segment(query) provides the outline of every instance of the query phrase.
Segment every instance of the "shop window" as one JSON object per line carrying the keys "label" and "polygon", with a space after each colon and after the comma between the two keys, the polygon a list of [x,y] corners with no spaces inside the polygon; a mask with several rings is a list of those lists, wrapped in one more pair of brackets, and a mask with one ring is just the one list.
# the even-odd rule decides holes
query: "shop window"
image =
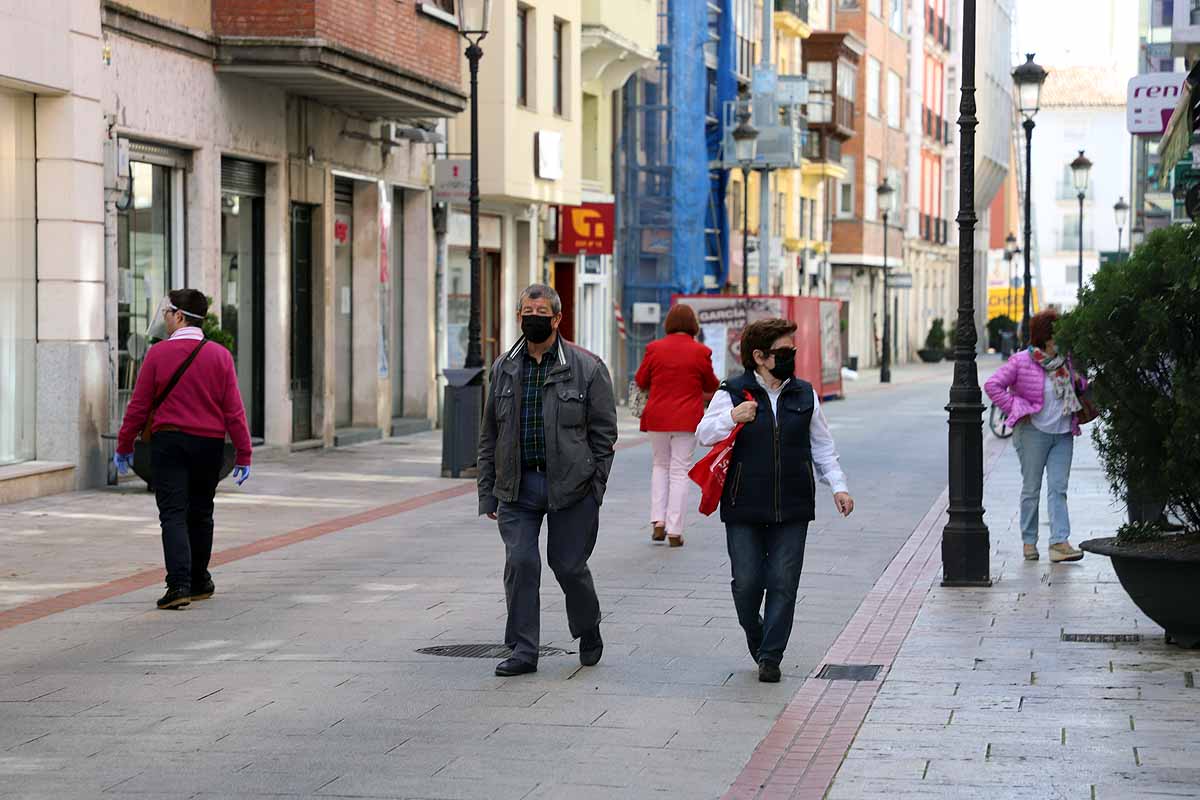
{"label": "shop window", "polygon": [[[0,465],[30,460],[35,457],[36,357],[36,248],[34,110],[33,96],[21,93],[9,94],[0,89]],[[70,313],[70,309],[56,309],[55,313]]]}
{"label": "shop window", "polygon": [[145,335],[161,297],[182,282],[181,270],[176,268],[176,259],[182,259],[176,244],[177,223],[182,223],[181,191],[176,192],[176,183],[183,180],[174,168],[158,163],[134,160],[130,164],[130,190],[124,208],[119,208],[117,225],[118,271],[117,299],[118,355],[118,419],[122,417],[136,382],[137,373],[151,343]]}

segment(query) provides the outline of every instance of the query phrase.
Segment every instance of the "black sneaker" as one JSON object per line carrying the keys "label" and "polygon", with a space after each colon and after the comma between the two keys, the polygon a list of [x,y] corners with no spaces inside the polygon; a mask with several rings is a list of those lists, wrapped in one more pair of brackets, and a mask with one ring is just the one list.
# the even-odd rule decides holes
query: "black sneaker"
{"label": "black sneaker", "polygon": [[603,650],[603,643],[600,632],[599,625],[594,629],[580,636],[580,661],[583,666],[594,666],[600,661]]}
{"label": "black sneaker", "polygon": [[759,681],[767,683],[778,683],[781,679],[781,671],[778,665],[765,660],[759,663]]}
{"label": "black sneaker", "polygon": [[202,583],[197,584],[197,588],[191,592],[190,599],[194,601],[205,600],[211,598],[215,592],[215,586],[212,580],[208,579]]}
{"label": "black sneaker", "polygon": [[156,602],[159,609],[173,609],[185,607],[190,604],[192,598],[190,590],[182,590],[175,588],[168,587],[165,595]]}

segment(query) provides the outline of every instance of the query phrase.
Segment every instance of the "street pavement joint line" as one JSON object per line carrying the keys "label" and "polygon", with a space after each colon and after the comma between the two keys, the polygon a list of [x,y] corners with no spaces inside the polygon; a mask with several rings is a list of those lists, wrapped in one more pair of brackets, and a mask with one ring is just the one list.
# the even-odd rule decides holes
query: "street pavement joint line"
{"label": "street pavement joint line", "polygon": [[[447,488],[346,516],[340,517],[217,552],[212,555],[211,564],[222,565],[303,542],[472,493],[477,489],[472,482]],[[89,605],[143,589],[161,582],[164,574],[163,568],[152,568],[104,583],[36,601],[0,612],[0,631],[66,611]],[[630,441],[626,447],[636,444]]]}
{"label": "street pavement joint line", "polygon": [[[826,795],[879,690],[883,680],[855,683],[817,679],[814,672],[824,663],[879,663],[889,670],[935,580],[940,562],[936,557],[941,536],[938,523],[949,508],[949,490],[947,486],[914,529],[810,676],[805,680],[722,799],[756,798],[765,786],[774,795],[791,789],[791,800],[821,800]],[[984,473],[985,483],[1006,447],[1006,440],[992,440],[985,456]]]}

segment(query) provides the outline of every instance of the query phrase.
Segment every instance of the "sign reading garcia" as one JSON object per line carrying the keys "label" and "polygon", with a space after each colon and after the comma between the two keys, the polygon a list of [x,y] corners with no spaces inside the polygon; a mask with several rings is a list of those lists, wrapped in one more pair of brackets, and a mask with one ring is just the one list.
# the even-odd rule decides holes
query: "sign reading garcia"
{"label": "sign reading garcia", "polygon": [[1163,133],[1174,108],[1179,101],[1187,73],[1146,73],[1129,79],[1127,91],[1127,131],[1133,134],[1154,135]]}
{"label": "sign reading garcia", "polygon": [[560,207],[559,252],[566,255],[611,255],[613,251],[615,220],[615,207],[613,203],[585,203],[579,207],[566,206]]}

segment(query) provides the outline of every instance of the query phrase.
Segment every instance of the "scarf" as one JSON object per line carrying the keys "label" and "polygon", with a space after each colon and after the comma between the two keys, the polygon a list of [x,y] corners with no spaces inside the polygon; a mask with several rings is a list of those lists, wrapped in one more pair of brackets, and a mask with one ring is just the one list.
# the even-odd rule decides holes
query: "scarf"
{"label": "scarf", "polygon": [[1051,383],[1055,395],[1062,403],[1064,416],[1069,416],[1079,412],[1082,408],[1074,389],[1071,372],[1066,356],[1060,353],[1052,357],[1039,348],[1031,346],[1030,353],[1033,361],[1042,367]]}

